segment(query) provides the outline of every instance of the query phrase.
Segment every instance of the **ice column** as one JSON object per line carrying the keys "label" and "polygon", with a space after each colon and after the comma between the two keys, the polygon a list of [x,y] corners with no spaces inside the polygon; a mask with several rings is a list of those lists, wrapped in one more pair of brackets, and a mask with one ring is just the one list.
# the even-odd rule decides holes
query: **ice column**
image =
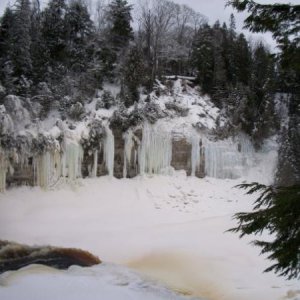
{"label": "ice column", "polygon": [[37,156],[34,161],[35,183],[37,185],[45,189],[50,187],[50,186],[55,184],[60,177],[61,175],[61,156],[59,151],[58,150],[54,150],[52,151],[48,151],[44,153]]}
{"label": "ice column", "polygon": [[4,152],[0,149],[0,192],[4,192],[6,187],[6,182],[7,164],[7,160]]}
{"label": "ice column", "polygon": [[241,135],[235,143],[232,139],[222,140],[214,142],[207,140],[204,141],[205,155],[205,172],[207,176],[219,178],[237,178],[242,176],[250,165],[251,165],[252,155],[254,151],[253,147],[250,141],[245,137]]}
{"label": "ice column", "polygon": [[123,136],[124,140],[124,162],[123,173],[123,177],[126,178],[127,176],[127,171],[129,165],[130,167],[131,159],[132,148],[134,144],[133,141],[133,135],[132,130],[129,129]]}
{"label": "ice column", "polygon": [[83,150],[81,146],[78,142],[71,140],[67,140],[65,144],[65,152],[63,153],[62,160],[62,175],[63,177],[67,177],[71,180],[75,180],[77,178],[82,176],[81,171],[82,162],[83,158]]}
{"label": "ice column", "polygon": [[167,132],[162,131],[157,128],[146,123],[144,124],[142,141],[139,153],[139,160],[140,174],[148,173],[153,174],[158,174],[168,170],[170,168],[172,155],[172,143],[171,134]]}
{"label": "ice column", "polygon": [[195,177],[196,169],[200,167],[200,136],[196,135],[195,134],[192,138],[192,143],[191,160],[191,168],[192,166],[191,175]]}
{"label": "ice column", "polygon": [[[94,160],[93,162],[93,166],[92,170],[91,177],[97,177],[98,160],[98,150],[95,150],[93,156]],[[100,145],[101,147],[101,144]]]}
{"label": "ice column", "polygon": [[103,152],[104,150],[104,160],[106,168],[108,172],[109,176],[113,176],[114,166],[114,137],[112,132],[110,128],[109,128],[107,124],[105,127],[105,132],[104,147]]}

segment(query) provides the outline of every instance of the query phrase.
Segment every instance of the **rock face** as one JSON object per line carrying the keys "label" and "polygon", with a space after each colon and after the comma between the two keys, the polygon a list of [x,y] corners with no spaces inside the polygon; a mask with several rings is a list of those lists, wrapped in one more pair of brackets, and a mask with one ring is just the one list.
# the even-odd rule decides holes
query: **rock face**
{"label": "rock face", "polygon": [[115,144],[114,142],[115,147],[114,152],[114,172],[113,170],[114,177],[118,178],[122,178],[123,176],[124,156],[124,143],[123,134],[121,130],[114,130],[113,132],[114,138]]}
{"label": "rock face", "polygon": [[62,248],[46,246],[42,247],[38,247],[36,246],[32,247],[25,245],[14,243],[7,241],[0,241],[0,274],[4,272],[9,271],[17,270],[28,265],[33,264],[40,264],[52,267],[59,269],[67,269],[70,265],[86,266],[90,266],[101,263],[99,258],[86,251],[78,249],[72,248]]}
{"label": "rock face", "polygon": [[[69,137],[59,144],[57,139],[51,139],[52,143],[56,143],[57,147],[44,148],[36,155],[29,151],[22,155],[22,151],[11,151],[10,155],[0,151],[0,191],[4,191],[5,186],[24,185],[36,185],[45,189],[55,187],[60,180],[74,181],[82,177],[96,177],[108,175],[118,178],[131,178],[141,174],[172,174],[173,169],[186,171],[187,175],[201,178],[207,176],[219,178],[237,178],[242,176],[244,171],[252,164],[254,151],[250,141],[242,135],[224,140],[210,140],[196,131],[189,131],[183,132],[170,130],[165,123],[163,128],[146,123],[142,126],[128,129],[125,133],[121,128],[110,129],[107,124],[102,128],[104,133],[98,139],[93,141],[91,137],[85,139],[83,144],[82,138],[76,139]],[[13,158],[19,156],[18,160]]]}
{"label": "rock face", "polygon": [[173,139],[172,142],[172,155],[171,166],[176,170],[184,170],[186,171],[188,176],[192,175],[191,174],[191,158],[192,144],[188,143],[186,139],[182,138],[180,139]]}

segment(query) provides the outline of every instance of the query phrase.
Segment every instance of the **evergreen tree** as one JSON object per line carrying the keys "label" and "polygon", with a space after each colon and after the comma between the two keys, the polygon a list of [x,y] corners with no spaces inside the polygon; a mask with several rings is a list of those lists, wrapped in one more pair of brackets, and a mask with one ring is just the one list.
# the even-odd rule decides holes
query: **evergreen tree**
{"label": "evergreen tree", "polygon": [[236,42],[234,46],[234,51],[235,55],[234,57],[235,71],[236,81],[241,83],[245,85],[248,85],[250,80],[250,74],[252,62],[250,49],[245,37],[242,33],[237,38]]}
{"label": "evergreen tree", "polygon": [[128,107],[139,100],[139,95],[138,88],[141,84],[143,79],[144,71],[144,67],[141,52],[136,45],[130,49],[124,64],[123,72],[124,84],[126,88],[128,96],[125,99],[125,106]]}
{"label": "evergreen tree", "polygon": [[271,241],[254,240],[253,244],[262,248],[261,254],[265,253],[269,254],[268,259],[276,262],[265,270],[265,272],[273,271],[280,276],[284,276],[290,279],[296,278],[300,279],[300,265],[299,261],[300,235],[300,203],[299,198],[300,190],[300,186],[296,185],[287,187],[273,186],[269,187],[256,183],[251,184],[242,184],[237,187],[248,189],[247,194],[251,194],[255,192],[260,192],[260,195],[255,202],[253,212],[247,213],[238,213],[234,216],[238,221],[238,227],[228,230],[234,232],[239,232],[241,237],[253,234],[260,234],[264,231],[267,231],[275,236]]}
{"label": "evergreen tree", "polygon": [[47,52],[44,53],[51,66],[55,66],[56,64],[60,64],[66,61],[67,53],[66,55],[67,39],[66,27],[65,20],[66,8],[65,0],[51,0],[48,4],[47,8],[43,11],[42,26],[42,33],[43,41],[45,45]]}
{"label": "evergreen tree", "polygon": [[30,54],[31,40],[30,32],[31,22],[31,15],[30,0],[17,0],[16,4],[15,13],[15,20],[12,35],[13,45],[12,54],[12,58],[14,66],[14,72],[16,76],[20,77],[21,75],[26,76],[31,76],[32,67],[31,52]]}
{"label": "evergreen tree", "polygon": [[11,9],[7,7],[3,15],[0,20],[1,21],[0,26],[0,53],[1,61],[2,65],[6,61],[10,59],[12,50],[11,48],[12,44],[12,29],[14,26],[14,15]]}
{"label": "evergreen tree", "polygon": [[213,39],[212,30],[208,24],[206,24],[201,28],[200,28],[195,38],[193,46],[192,60],[195,65],[197,69],[197,80],[202,89],[203,93],[210,93],[213,87],[214,73],[214,58]]}
{"label": "evergreen tree", "polygon": [[218,107],[222,108],[222,101],[227,95],[227,85],[226,66],[224,54],[224,33],[218,21],[213,25],[213,54],[214,68],[213,83],[212,100]]}
{"label": "evergreen tree", "polygon": [[[279,43],[282,53],[279,54],[280,70],[279,76],[283,90],[289,93],[290,98],[289,113],[289,123],[284,133],[281,137],[281,144],[279,154],[278,174],[279,174],[278,182],[284,184],[285,187],[272,186],[268,187],[255,183],[241,186],[250,189],[248,193],[262,191],[260,197],[256,200],[253,212],[234,215],[239,222],[239,226],[230,230],[236,232],[241,232],[241,236],[251,234],[257,234],[266,230],[275,236],[274,241],[255,241],[254,244],[262,247],[262,253],[270,253],[268,258],[277,262],[265,271],[272,271],[288,278],[300,278],[300,259],[299,255],[300,243],[300,203],[299,199],[300,189],[299,183],[300,179],[300,130],[299,126],[300,116],[299,82],[294,79],[299,78],[300,64],[299,56],[289,55],[299,53],[299,37],[294,34],[300,30],[300,5],[281,4],[267,5],[259,4],[251,0],[232,0],[228,2],[240,11],[248,10],[250,14],[245,22],[247,28],[255,32],[261,32],[270,31]],[[264,54],[261,48],[256,55],[264,60]],[[257,76],[264,77],[260,72],[256,72]],[[259,86],[261,91],[263,86]]]}
{"label": "evergreen tree", "polygon": [[14,93],[13,74],[12,56],[13,46],[13,31],[15,19],[13,12],[10,8],[6,8],[6,9],[1,19],[0,32],[0,70],[1,80],[4,85],[6,89],[7,93]]}
{"label": "evergreen tree", "polygon": [[47,50],[43,42],[41,29],[42,25],[41,23],[42,21],[42,13],[41,13],[39,0],[35,0],[32,2],[31,23],[30,35],[31,37],[31,46],[30,50],[32,61],[33,70],[32,71],[32,77],[35,83],[37,83],[43,80],[45,76],[44,76],[47,71],[47,54]]}
{"label": "evergreen tree", "polygon": [[127,0],[113,0],[109,5],[108,18],[110,22],[110,37],[113,47],[117,50],[127,46],[129,41],[133,38],[133,31],[130,23],[131,23],[132,19],[131,14],[132,6],[128,4]]}
{"label": "evergreen tree", "polygon": [[87,56],[87,48],[93,29],[93,25],[88,12],[86,5],[80,0],[73,0],[67,10],[64,21],[66,28],[67,42],[67,46],[66,50],[68,55],[68,60],[72,69],[84,70],[89,58]]}

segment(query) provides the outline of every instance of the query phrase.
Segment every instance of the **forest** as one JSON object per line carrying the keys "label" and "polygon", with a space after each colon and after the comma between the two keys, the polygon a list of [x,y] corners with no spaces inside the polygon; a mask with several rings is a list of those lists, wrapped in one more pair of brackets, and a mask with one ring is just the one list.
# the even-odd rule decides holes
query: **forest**
{"label": "forest", "polygon": [[[164,81],[165,76],[170,75],[193,76],[202,93],[210,96],[213,102],[230,121],[228,125],[228,132],[243,130],[252,137],[255,144],[259,149],[262,139],[278,133],[281,140],[281,154],[278,180],[284,183],[294,183],[300,178],[299,132],[297,128],[299,121],[299,47],[287,39],[279,41],[280,54],[273,54],[263,42],[248,42],[243,33],[236,32],[234,14],[227,23],[216,22],[210,26],[206,17],[187,6],[165,0],[161,1],[156,0],[140,2],[135,9],[124,0],[114,0],[109,3],[99,0],[91,10],[84,0],[50,0],[45,8],[41,9],[39,0],[17,0],[13,6],[7,7],[1,19],[0,28],[0,104],[9,102],[9,95],[15,95],[21,98],[21,105],[29,108],[33,122],[47,118],[48,112],[55,108],[60,111],[62,118],[81,119],[84,115],[84,105],[89,102],[102,87],[105,81],[121,85],[121,91],[115,100],[109,92],[104,94],[103,101],[98,105],[107,108],[117,104],[123,110],[138,102],[141,92],[149,93],[155,88],[156,80]],[[280,105],[284,102],[288,108],[288,119],[285,126],[281,126]],[[5,107],[8,111],[11,105],[6,103]],[[3,127],[1,134],[6,134]]]}

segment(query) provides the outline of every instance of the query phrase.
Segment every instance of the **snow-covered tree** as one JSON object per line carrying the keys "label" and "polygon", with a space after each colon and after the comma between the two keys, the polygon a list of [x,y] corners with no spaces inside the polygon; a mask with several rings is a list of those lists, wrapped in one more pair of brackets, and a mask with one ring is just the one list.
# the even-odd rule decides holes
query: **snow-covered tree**
{"label": "snow-covered tree", "polygon": [[12,32],[13,47],[12,56],[14,67],[14,71],[16,76],[31,76],[32,67],[31,52],[30,54],[31,40],[30,32],[31,26],[31,9],[29,0],[17,0],[15,6],[14,19],[15,17],[14,26]]}
{"label": "snow-covered tree", "polygon": [[109,4],[108,11],[108,19],[110,23],[109,27],[109,31],[110,37],[113,47],[117,50],[121,49],[127,46],[129,42],[133,37],[133,31],[131,25],[132,18],[131,14],[132,6],[131,4],[130,6],[126,0],[114,0]]}
{"label": "snow-covered tree", "polygon": [[68,56],[68,60],[71,68],[77,70],[83,70],[88,61],[87,52],[87,48],[89,41],[91,35],[93,30],[93,25],[88,12],[86,5],[80,0],[72,0],[67,10],[64,21],[65,25],[66,34],[67,42],[66,51]]}

